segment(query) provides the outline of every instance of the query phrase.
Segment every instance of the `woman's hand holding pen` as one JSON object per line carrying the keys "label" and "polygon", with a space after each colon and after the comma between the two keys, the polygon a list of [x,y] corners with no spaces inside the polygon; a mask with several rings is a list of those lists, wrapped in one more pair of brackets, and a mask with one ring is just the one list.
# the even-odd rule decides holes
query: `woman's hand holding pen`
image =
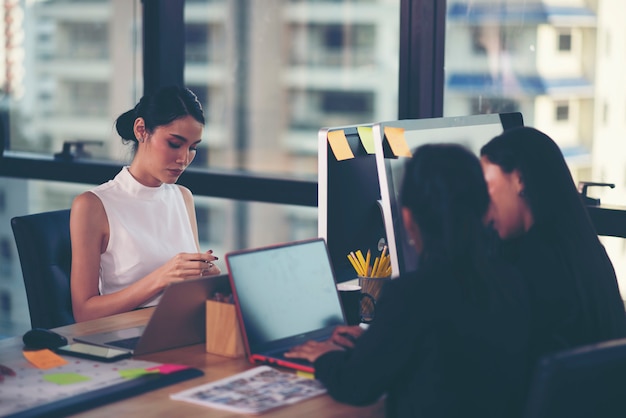
{"label": "woman's hand holding pen", "polygon": [[217,275],[221,273],[220,269],[212,262],[218,260],[219,257],[213,256],[213,250],[209,250],[202,255],[204,256],[202,260],[205,264],[201,271],[200,275],[203,276]]}
{"label": "woman's hand holding pen", "polygon": [[158,280],[162,280],[163,288],[171,282],[204,276],[215,275],[220,274],[220,270],[213,262],[219,259],[212,254],[212,249],[204,253],[180,253],[173,257],[169,261],[154,272]]}

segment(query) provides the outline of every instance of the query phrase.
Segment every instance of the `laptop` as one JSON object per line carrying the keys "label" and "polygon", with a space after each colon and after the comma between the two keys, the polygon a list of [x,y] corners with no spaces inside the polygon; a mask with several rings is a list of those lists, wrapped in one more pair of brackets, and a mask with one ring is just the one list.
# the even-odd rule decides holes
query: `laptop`
{"label": "laptop", "polygon": [[74,337],[74,341],[106,347],[129,350],[135,356],[203,342],[205,338],[205,302],[217,292],[230,293],[228,275],[211,276],[195,279],[190,279],[172,283],[166,287],[158,304],[148,322],[145,326],[138,326],[111,332],[98,333]]}
{"label": "laptop", "polygon": [[272,364],[313,373],[313,364],[305,360],[284,358],[283,354],[295,346],[310,340],[322,341],[329,338],[336,326],[346,324],[325,240],[321,237],[270,246],[227,253],[225,257],[246,353],[250,362]]}

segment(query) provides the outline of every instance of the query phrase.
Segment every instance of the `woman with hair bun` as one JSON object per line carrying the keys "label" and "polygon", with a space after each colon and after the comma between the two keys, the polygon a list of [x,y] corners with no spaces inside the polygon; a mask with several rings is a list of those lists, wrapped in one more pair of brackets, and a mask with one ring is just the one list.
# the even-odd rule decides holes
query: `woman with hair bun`
{"label": "woman with hair bun", "polygon": [[195,157],[205,123],[202,107],[194,93],[189,89],[173,86],[163,88],[151,95],[144,96],[135,107],[119,116],[116,121],[116,129],[123,142],[132,144],[134,156],[130,166],[123,167],[115,178],[76,197],[71,207],[70,228],[72,246],[71,291],[74,318],[77,322],[103,317],[157,304],[161,293],[169,283],[202,276],[219,274],[221,270],[212,262],[218,259],[210,251],[200,252],[193,196],[188,189],[175,183]]}

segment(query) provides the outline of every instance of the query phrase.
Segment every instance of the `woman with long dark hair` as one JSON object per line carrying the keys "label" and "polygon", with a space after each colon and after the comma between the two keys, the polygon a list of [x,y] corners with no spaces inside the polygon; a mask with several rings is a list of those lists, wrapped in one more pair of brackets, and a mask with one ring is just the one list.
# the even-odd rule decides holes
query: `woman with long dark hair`
{"label": "woman with long dark hair", "polygon": [[605,250],[600,242],[580,197],[559,147],[553,140],[539,130],[529,127],[521,127],[506,131],[483,146],[481,153],[481,161],[492,202],[488,218],[504,242],[505,255],[521,270],[529,286],[532,314],[532,351],[534,360],[547,353],[580,345],[626,336],[626,317],[614,270]]}
{"label": "woman with long dark hair", "polygon": [[[407,165],[401,193],[404,223],[419,255],[418,270],[387,283],[377,304],[376,319],[365,332],[360,327],[339,327],[333,340],[322,342],[309,342],[293,350],[289,355],[314,361],[315,377],[325,384],[330,395],[340,401],[357,405],[372,403],[386,393],[387,415],[391,417],[513,417],[519,414],[523,399],[527,354],[529,311],[524,283],[516,271],[489,254],[490,235],[483,222],[489,205],[489,198],[478,158],[460,145],[432,144],[419,147]],[[352,345],[340,334],[358,337]]]}

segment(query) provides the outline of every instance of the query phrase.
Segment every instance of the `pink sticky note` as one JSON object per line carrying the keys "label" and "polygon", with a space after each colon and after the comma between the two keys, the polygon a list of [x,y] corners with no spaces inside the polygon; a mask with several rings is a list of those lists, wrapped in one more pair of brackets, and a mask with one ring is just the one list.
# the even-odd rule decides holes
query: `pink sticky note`
{"label": "pink sticky note", "polygon": [[181,370],[189,369],[189,366],[174,364],[164,364],[157,366],[145,369],[151,371],[157,371],[161,374],[169,374],[174,373]]}

